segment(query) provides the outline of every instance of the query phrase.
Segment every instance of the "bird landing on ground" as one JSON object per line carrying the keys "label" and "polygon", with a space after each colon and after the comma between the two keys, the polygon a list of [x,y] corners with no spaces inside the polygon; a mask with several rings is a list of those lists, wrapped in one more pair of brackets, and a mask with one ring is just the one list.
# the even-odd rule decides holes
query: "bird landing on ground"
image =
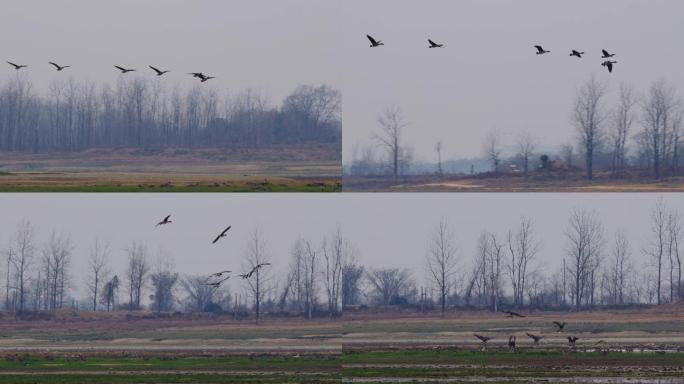
{"label": "bird landing on ground", "polygon": [[534,344],[538,344],[539,342],[543,337],[544,336],[539,335],[535,335],[528,332],[526,332],[526,335],[534,340]]}
{"label": "bird landing on ground", "polygon": [[430,39],[428,39],[429,45],[428,49],[429,48],[439,48],[444,47],[444,44],[438,44],[433,41]]}
{"label": "bird landing on ground", "polygon": [[527,317],[523,315],[513,311],[503,311],[503,313],[507,314],[509,318],[518,317],[522,317],[520,318]]}
{"label": "bird landing on ground", "polygon": [[546,50],[545,51],[541,45],[534,45],[534,46],[537,50],[536,54],[538,55],[547,54],[545,53],[550,53],[550,51]]}
{"label": "bird landing on ground", "polygon": [[566,326],[566,322],[563,322],[553,321],[553,325],[554,323],[558,328],[557,332],[562,332],[565,326]]}
{"label": "bird landing on ground", "polygon": [[370,42],[371,44],[370,46],[371,48],[380,46],[385,44],[382,41],[378,40],[376,40],[371,36],[367,34],[366,36]]}

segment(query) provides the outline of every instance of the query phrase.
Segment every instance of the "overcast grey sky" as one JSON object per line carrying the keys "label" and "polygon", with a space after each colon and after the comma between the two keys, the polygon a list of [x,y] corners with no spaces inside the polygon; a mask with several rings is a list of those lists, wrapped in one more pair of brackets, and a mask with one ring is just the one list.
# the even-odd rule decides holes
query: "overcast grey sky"
{"label": "overcast grey sky", "polygon": [[[161,79],[170,85],[177,84],[186,87],[196,83],[186,72],[200,72],[219,77],[204,84],[220,90],[252,87],[262,89],[271,95],[273,102],[278,103],[299,84],[327,84],[340,87],[339,42],[341,23],[339,1],[293,0],[115,0],[24,0],[3,2],[0,14],[1,82],[15,71],[4,60],[30,65],[28,71],[36,89],[46,89],[51,80],[72,76],[77,79],[114,83],[120,75],[113,65],[139,69],[137,74],[152,78],[154,74],[147,65],[173,70]],[[48,60],[73,67],[58,73],[49,65]]]}
{"label": "overcast grey sky", "polygon": [[[485,132],[494,127],[503,132],[507,141],[512,142],[520,131],[529,130],[543,143],[554,146],[577,136],[569,120],[575,90],[592,75],[610,85],[610,98],[614,99],[621,82],[631,83],[639,92],[661,76],[684,90],[684,50],[680,42],[684,29],[684,2],[675,0],[587,0],[565,1],[541,0],[437,0],[421,1],[399,0],[346,0],[343,9],[345,28],[343,39],[344,61],[344,161],[349,160],[355,143],[366,141],[377,128],[376,117],[386,105],[400,104],[410,126],[405,131],[405,144],[414,148],[417,157],[434,162],[433,146],[437,140],[444,139],[444,153],[448,157],[480,156]],[[603,47],[613,53],[618,63],[611,75],[601,65],[600,52]],[[371,49],[365,37],[367,32],[387,45]],[[447,45],[442,49],[427,49],[427,37]],[[535,55],[534,44],[540,44],[552,53],[540,56]],[[583,59],[568,56],[571,49],[587,52]]]}
{"label": "overcast grey sky", "polygon": [[[250,233],[257,225],[267,238],[273,269],[281,276],[287,267],[293,243],[300,235],[319,244],[323,236],[330,235],[339,223],[344,234],[358,249],[360,262],[371,267],[411,267],[420,283],[423,277],[425,254],[430,234],[442,215],[447,219],[455,235],[460,267],[469,269],[480,233],[485,229],[504,236],[526,214],[534,219],[541,249],[537,260],[551,272],[560,264],[565,243],[564,233],[570,212],[575,208],[595,210],[604,224],[607,239],[610,243],[616,230],[624,230],[631,241],[633,255],[639,267],[643,265],[642,251],[650,239],[650,212],[659,194],[565,194],[559,193],[541,194],[468,194],[430,193],[408,194],[264,194],[4,194],[0,196],[0,249],[5,250],[18,222],[25,218],[35,226],[39,248],[53,230],[69,235],[74,243],[73,280],[75,291],[83,293],[85,268],[89,248],[96,237],[109,242],[112,250],[111,268],[121,274],[125,267],[125,249],[135,240],[147,246],[153,260],[161,251],[172,258],[179,272],[204,274],[226,268],[239,271]],[[662,197],[670,207],[683,209],[684,194],[666,194]],[[210,241],[228,224],[234,225],[226,238],[213,245]],[[153,226],[167,214],[172,214],[173,224],[157,228]]]}

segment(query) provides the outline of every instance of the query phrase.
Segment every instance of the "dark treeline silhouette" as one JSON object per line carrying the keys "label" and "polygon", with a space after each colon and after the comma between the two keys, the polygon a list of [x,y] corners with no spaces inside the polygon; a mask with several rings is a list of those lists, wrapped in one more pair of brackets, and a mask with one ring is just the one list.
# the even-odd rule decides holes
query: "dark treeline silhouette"
{"label": "dark treeline silhouette", "polygon": [[270,104],[267,96],[258,90],[247,89],[235,94],[221,96],[216,90],[198,85],[188,90],[169,89],[158,81],[141,78],[121,79],[113,86],[107,84],[100,86],[90,82],[77,83],[74,79],[53,82],[44,94],[37,93],[26,76],[18,74],[0,86],[0,150],[27,152],[79,151],[95,148],[161,148],[172,147],[195,148],[203,147],[226,148],[240,147],[255,148],[286,144],[315,143],[341,143],[341,93],[326,85],[317,86],[301,85],[283,100],[280,106]]}

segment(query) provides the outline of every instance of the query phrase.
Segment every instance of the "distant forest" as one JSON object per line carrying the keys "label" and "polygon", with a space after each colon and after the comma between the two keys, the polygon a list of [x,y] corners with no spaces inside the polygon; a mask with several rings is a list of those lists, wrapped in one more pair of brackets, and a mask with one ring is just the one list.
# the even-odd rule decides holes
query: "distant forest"
{"label": "distant forest", "polygon": [[100,86],[90,82],[79,83],[72,79],[51,84],[44,95],[37,93],[27,78],[18,75],[0,86],[0,151],[41,152],[56,152],[79,151],[95,148],[161,148],[172,147],[195,148],[256,148],[287,144],[316,143],[341,143],[341,92],[326,85],[300,85],[277,106],[271,104],[267,95],[259,90],[246,89],[234,94],[220,94],[214,89],[199,84],[188,90],[168,89],[159,82],[141,78],[121,79],[113,86],[107,84]]}

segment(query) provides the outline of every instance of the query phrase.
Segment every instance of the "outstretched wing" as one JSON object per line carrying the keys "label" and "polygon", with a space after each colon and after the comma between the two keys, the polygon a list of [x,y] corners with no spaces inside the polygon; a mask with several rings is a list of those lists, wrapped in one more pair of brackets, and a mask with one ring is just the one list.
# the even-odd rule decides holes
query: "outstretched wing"
{"label": "outstretched wing", "polygon": [[49,64],[53,65],[55,68],[59,70],[61,67],[57,64],[53,62],[49,62]]}
{"label": "outstretched wing", "polygon": [[602,49],[602,52],[604,56],[609,56],[609,52],[608,52],[604,49]]}
{"label": "outstretched wing", "polygon": [[437,44],[433,41],[430,39],[428,39],[429,44],[432,46],[437,46]]}
{"label": "outstretched wing", "polygon": [[534,45],[534,46],[537,50],[539,52],[543,52],[543,50],[542,46],[538,45]]}
{"label": "outstretched wing", "polygon": [[158,69],[150,65],[148,66],[153,70],[159,75],[163,72]]}
{"label": "outstretched wing", "polygon": [[376,45],[377,43],[377,41],[371,36],[367,34],[368,35],[366,35],[369,40],[372,43],[370,44]]}
{"label": "outstretched wing", "polygon": [[126,71],[126,69],[122,67],[115,65],[113,66],[115,67],[121,71],[124,72]]}

